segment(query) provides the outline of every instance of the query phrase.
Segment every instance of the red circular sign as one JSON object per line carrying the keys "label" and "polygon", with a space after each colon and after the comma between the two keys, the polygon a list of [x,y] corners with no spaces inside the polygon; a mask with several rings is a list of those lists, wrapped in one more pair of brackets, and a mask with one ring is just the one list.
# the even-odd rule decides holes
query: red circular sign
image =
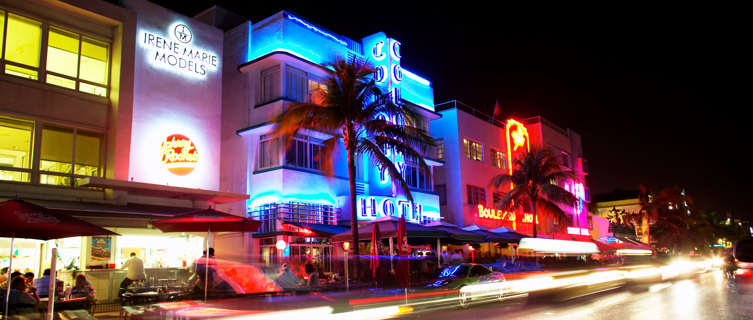
{"label": "red circular sign", "polygon": [[199,155],[195,145],[189,138],[181,134],[172,134],[165,139],[162,143],[161,152],[161,160],[163,165],[165,165],[170,172],[177,175],[186,175],[192,172],[195,168],[199,158]]}

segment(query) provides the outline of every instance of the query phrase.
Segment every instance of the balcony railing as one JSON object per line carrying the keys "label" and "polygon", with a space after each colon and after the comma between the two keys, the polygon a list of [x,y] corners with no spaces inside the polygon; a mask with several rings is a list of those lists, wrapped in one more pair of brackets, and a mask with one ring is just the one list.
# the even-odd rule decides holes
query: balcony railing
{"label": "balcony railing", "polygon": [[282,231],[281,226],[282,222],[290,222],[320,224],[329,224],[333,225],[337,223],[337,216],[339,209],[331,205],[327,205],[301,202],[285,202],[283,203],[271,203],[254,208],[248,212],[248,217],[260,221],[261,225],[258,232],[262,233],[266,233]]}

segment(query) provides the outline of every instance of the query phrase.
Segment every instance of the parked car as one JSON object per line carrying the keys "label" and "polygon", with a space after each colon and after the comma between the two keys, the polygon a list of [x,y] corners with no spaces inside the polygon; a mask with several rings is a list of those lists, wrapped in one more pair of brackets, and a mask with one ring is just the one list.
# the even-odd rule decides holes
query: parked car
{"label": "parked car", "polygon": [[465,263],[446,267],[440,273],[437,281],[428,285],[429,288],[442,288],[450,290],[457,290],[458,294],[459,304],[464,307],[474,300],[504,299],[509,290],[505,282],[505,276],[501,273],[492,271],[491,269],[484,265],[472,263]]}
{"label": "parked car", "polygon": [[733,254],[735,265],[734,277],[738,284],[739,285],[743,285],[747,287],[753,286],[753,238],[749,238],[738,241],[734,247]]}

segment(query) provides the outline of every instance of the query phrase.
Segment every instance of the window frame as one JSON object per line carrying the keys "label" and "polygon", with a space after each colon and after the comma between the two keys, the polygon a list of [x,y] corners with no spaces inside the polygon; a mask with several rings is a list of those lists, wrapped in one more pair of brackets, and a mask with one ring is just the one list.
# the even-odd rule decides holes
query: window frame
{"label": "window frame", "polygon": [[486,192],[485,188],[480,187],[468,184],[466,187],[467,199],[468,204],[472,205],[476,205],[483,204],[486,208]]}
{"label": "window frame", "polygon": [[[270,135],[261,135],[259,138],[257,148],[257,156],[256,169],[261,170],[279,167],[282,163],[280,155],[281,149],[280,145],[282,139],[273,137]],[[269,164],[263,161],[263,157],[270,152],[264,152],[262,144],[266,142],[274,143],[276,148],[275,155],[271,155],[268,159],[270,159]]]}
{"label": "window frame", "polygon": [[494,148],[490,148],[491,158],[492,165],[498,168],[505,169],[507,169],[507,155],[506,153],[501,151]]}
{"label": "window frame", "polygon": [[[313,96],[314,92],[311,91],[311,81],[318,83],[321,90],[322,86],[327,90],[326,78],[324,78],[291,65],[285,65],[285,68],[283,84],[283,91],[281,95],[288,100],[301,103],[316,103]],[[294,79],[293,74],[297,74],[300,78],[294,80],[301,80],[306,83],[302,85],[302,92],[295,92],[296,96],[293,96],[293,81]]]}
{"label": "window frame", "polygon": [[314,167],[315,160],[312,152],[315,146],[319,147],[320,156],[324,148],[324,142],[318,139],[309,136],[301,135],[296,135],[291,141],[291,147],[295,146],[296,158],[298,156],[298,143],[303,144],[303,151],[304,160],[303,167],[297,158],[294,163],[289,163],[288,154],[290,148],[286,148],[283,155],[283,162],[285,166],[308,169],[318,171],[323,171],[323,159],[320,158],[318,168]]}
{"label": "window frame", "polygon": [[[49,186],[54,187],[79,188],[78,183],[79,179],[94,177],[105,177],[107,168],[105,155],[106,149],[106,133],[83,128],[67,126],[49,122],[32,119],[26,119],[0,114],[0,115],[10,119],[32,123],[30,158],[30,168],[20,168],[0,166],[0,170],[9,171],[26,172],[30,178],[26,181],[0,180],[0,183],[18,183]],[[41,154],[44,141],[42,133],[45,128],[51,128],[61,130],[70,131],[72,136],[72,154],[70,163],[71,169],[69,173],[41,170],[41,166],[42,158]],[[93,176],[76,174],[76,141],[79,134],[98,138],[100,142],[97,154],[99,159],[98,176]],[[46,184],[41,182],[42,175],[65,177],[69,178],[68,183],[62,185],[58,184]]]}
{"label": "window frame", "polygon": [[[3,7],[0,7],[5,22],[0,35],[1,38],[0,43],[2,54],[0,57],[0,75],[33,81],[65,90],[88,96],[92,96],[100,98],[109,98],[110,94],[111,85],[113,45],[113,40],[72,27],[63,25],[38,16],[21,12],[15,10],[11,11]],[[28,19],[39,22],[41,26],[41,37],[39,67],[36,68],[11,61],[7,61],[5,57],[6,49],[7,27],[9,13]],[[77,74],[76,78],[47,70],[47,56],[49,44],[49,33],[51,28],[78,35],[79,44]],[[79,78],[80,74],[82,53],[81,48],[85,38],[95,42],[99,42],[107,45],[107,65],[105,71],[105,83],[103,84]],[[6,66],[8,65],[37,71],[37,79],[31,79],[6,73]],[[53,84],[47,82],[48,74],[57,77],[76,82],[75,90],[64,86]],[[105,95],[100,95],[83,91],[81,91],[81,83],[92,86],[101,87],[105,88]]]}
{"label": "window frame", "polygon": [[475,161],[482,162],[484,161],[484,145],[477,141],[466,138],[463,138],[463,142],[464,154],[465,158]]}

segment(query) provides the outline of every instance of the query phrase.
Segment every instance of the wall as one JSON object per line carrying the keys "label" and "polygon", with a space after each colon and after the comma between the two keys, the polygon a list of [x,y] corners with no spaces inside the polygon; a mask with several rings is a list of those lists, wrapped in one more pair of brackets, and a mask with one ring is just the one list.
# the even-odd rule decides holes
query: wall
{"label": "wall", "polygon": [[[219,189],[221,142],[221,110],[223,31],[143,0],[127,0],[122,4],[127,8],[139,12],[136,37],[134,101],[130,156],[129,179],[141,182],[215,190]],[[206,74],[201,75],[186,68],[172,68],[155,58],[159,51],[149,44],[145,37],[148,32],[178,43],[176,30],[177,24],[183,24],[191,30],[192,40],[181,45],[182,49],[201,50],[217,57],[215,68],[212,62],[205,64]],[[171,173],[161,163],[161,144],[170,134],[183,134],[194,143],[199,154],[199,159],[193,172],[182,176]],[[194,69],[200,71],[198,65]]]}

